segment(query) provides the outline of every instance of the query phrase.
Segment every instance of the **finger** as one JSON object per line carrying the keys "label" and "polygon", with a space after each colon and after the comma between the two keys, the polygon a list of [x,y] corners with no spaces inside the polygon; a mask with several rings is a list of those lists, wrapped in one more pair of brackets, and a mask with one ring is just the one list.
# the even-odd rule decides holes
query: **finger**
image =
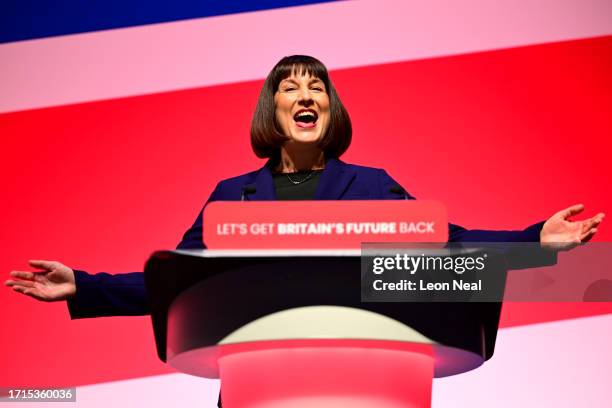
{"label": "finger", "polygon": [[11,276],[23,279],[29,280],[33,280],[34,278],[34,274],[33,272],[21,271],[11,271],[10,274]]}
{"label": "finger", "polygon": [[13,286],[13,290],[17,292],[25,294],[32,293],[30,288],[29,288],[22,286]]}
{"label": "finger", "polygon": [[596,233],[597,232],[597,228],[591,228],[587,233],[583,234],[581,238],[581,242],[589,242]]}
{"label": "finger", "polygon": [[582,204],[577,204],[572,206],[571,206],[559,212],[563,219],[566,219],[572,216],[576,215],[580,213],[584,210],[584,205]]}
{"label": "finger", "polygon": [[26,290],[26,288],[21,286],[13,286],[13,290],[17,292],[22,293]]}
{"label": "finger", "polygon": [[15,291],[31,297],[38,300],[44,300],[36,290],[31,288],[25,288],[20,286],[16,286],[12,289],[15,290]]}
{"label": "finger", "polygon": [[593,228],[598,226],[601,222],[602,219],[597,215],[593,217],[582,222],[582,230],[583,232],[587,232]]}
{"label": "finger", "polygon": [[30,287],[34,287],[34,282],[30,281],[20,280],[21,281],[8,280],[4,282],[6,286],[19,286]]}
{"label": "finger", "polygon": [[56,267],[58,263],[58,262],[54,261],[42,260],[30,260],[28,261],[31,266],[43,269],[50,270]]}

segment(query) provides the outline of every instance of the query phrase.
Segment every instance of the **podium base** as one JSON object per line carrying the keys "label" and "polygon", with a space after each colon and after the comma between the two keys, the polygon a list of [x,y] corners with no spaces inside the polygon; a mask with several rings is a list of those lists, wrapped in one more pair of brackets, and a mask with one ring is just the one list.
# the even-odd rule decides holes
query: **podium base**
{"label": "podium base", "polygon": [[303,408],[308,407],[329,408],[333,407],[370,408],[430,407],[431,401],[431,392],[434,369],[433,350],[431,346],[422,344],[388,341],[352,340],[293,340],[267,341],[227,345],[221,346],[218,362],[222,384],[222,399],[224,408]]}

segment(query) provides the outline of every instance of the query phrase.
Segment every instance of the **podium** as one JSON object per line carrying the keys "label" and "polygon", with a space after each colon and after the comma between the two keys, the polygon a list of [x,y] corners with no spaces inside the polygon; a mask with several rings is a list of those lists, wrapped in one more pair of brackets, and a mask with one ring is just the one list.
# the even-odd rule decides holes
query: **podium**
{"label": "podium", "polygon": [[159,358],[181,372],[203,377],[222,379],[222,398],[224,407],[378,407],[430,406],[432,378],[458,374],[478,367],[493,354],[501,307],[501,302],[474,303],[466,302],[361,302],[361,250],[288,250],[221,250],[161,251],[154,253],[146,263],[145,282],[150,299],[153,326]]}

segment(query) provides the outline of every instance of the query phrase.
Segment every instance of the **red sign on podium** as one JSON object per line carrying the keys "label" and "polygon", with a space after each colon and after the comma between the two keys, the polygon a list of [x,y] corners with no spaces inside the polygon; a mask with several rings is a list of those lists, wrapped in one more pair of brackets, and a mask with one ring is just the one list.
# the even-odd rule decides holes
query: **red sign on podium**
{"label": "red sign on podium", "polygon": [[439,202],[426,200],[375,200],[359,201],[355,200],[337,201],[321,200],[323,201],[252,201],[232,202],[216,201],[207,205],[204,215],[204,228],[203,239],[208,248],[215,249],[359,249],[362,242],[446,242],[448,238],[448,229],[446,208]]}

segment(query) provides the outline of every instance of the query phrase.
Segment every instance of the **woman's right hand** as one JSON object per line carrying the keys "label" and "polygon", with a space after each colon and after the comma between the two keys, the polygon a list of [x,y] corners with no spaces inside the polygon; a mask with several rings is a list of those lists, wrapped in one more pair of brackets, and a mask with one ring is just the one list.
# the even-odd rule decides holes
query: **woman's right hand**
{"label": "woman's right hand", "polygon": [[76,294],[76,288],[74,271],[70,268],[56,261],[36,260],[30,260],[29,265],[42,270],[32,272],[24,271],[13,271],[9,274],[18,280],[7,280],[4,284],[11,287],[16,291],[42,301],[58,301],[65,300],[72,297]]}

